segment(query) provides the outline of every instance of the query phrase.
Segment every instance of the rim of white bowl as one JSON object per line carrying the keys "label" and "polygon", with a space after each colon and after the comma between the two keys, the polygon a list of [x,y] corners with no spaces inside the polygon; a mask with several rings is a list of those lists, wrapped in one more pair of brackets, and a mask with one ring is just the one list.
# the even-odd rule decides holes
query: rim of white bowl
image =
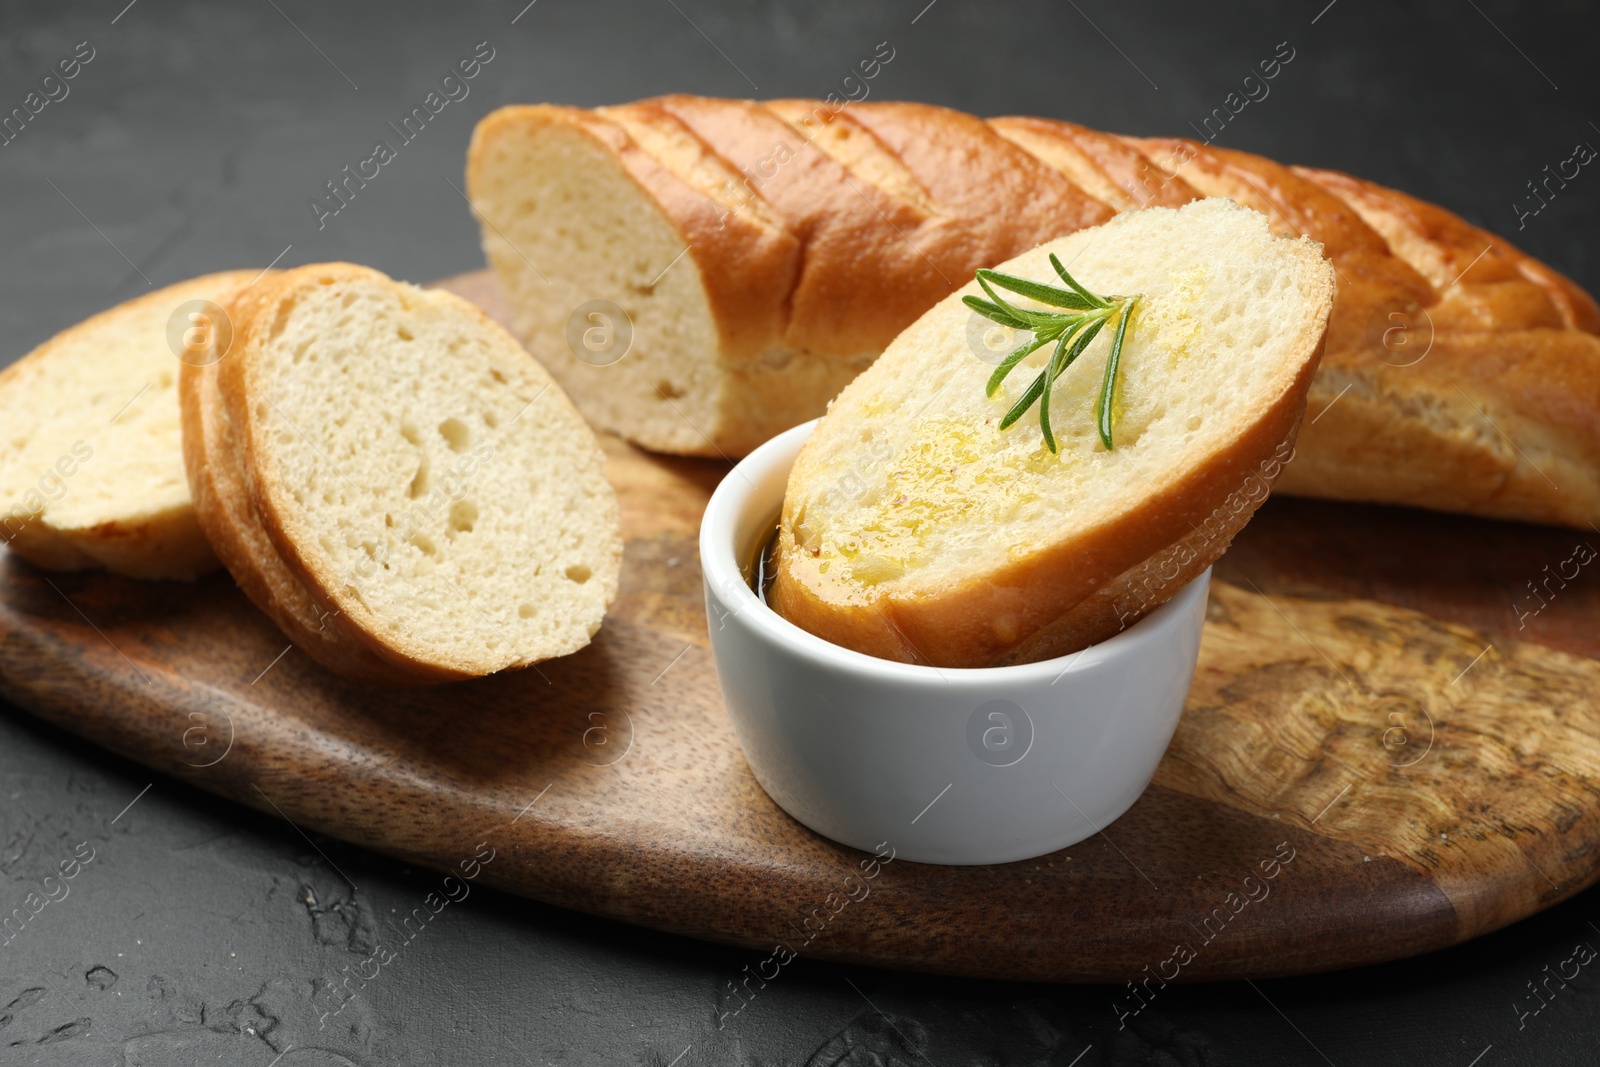
{"label": "rim of white bowl", "polygon": [[1206,591],[1212,570],[1210,566],[1160,606],[1111,638],[1060,657],[1030,663],[992,667],[960,668],[904,663],[872,656],[829,642],[782,617],[755,593],[744,576],[733,535],[750,497],[775,466],[791,467],[801,445],[820,420],[814,419],[774,436],[740,460],[715,488],[703,515],[699,538],[703,579],[727,601],[732,590],[734,614],[745,618],[771,642],[784,645],[820,665],[918,684],[949,684],[1026,683],[1054,674],[1056,679],[1111,658],[1137,657],[1143,646],[1158,640],[1157,630]]}

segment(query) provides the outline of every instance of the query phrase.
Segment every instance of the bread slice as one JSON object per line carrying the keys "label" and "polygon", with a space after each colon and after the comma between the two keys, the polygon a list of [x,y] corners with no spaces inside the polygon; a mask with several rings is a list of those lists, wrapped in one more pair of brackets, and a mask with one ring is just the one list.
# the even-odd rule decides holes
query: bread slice
{"label": "bread slice", "polygon": [[208,274],[152,292],[101,313],[54,336],[0,374],[0,538],[25,559],[47,569],[73,571],[100,567],[135,578],[192,580],[218,566],[196,520],[183,468],[177,387],[181,363],[169,339],[169,324],[177,314],[180,348],[184,332],[197,327],[184,310],[193,301],[221,301],[230,289],[249,284],[259,271]]}
{"label": "bread slice", "polygon": [[186,464],[201,524],[241,588],[310,656],[331,669],[369,682],[412,684],[478,676],[574,652],[589,643],[617,589],[621,552],[620,515],[595,438],[564,394],[508,333],[465,300],[397,282],[369,268],[337,263],[300,267],[259,283],[226,307],[236,330],[231,353],[217,364],[183,368],[182,395]]}
{"label": "bread slice", "polygon": [[1004,431],[998,424],[1044,363],[1048,348],[1026,359],[990,399],[984,389],[996,362],[975,339],[988,324],[961,303],[975,283],[942,301],[898,337],[876,364],[841,393],[802,450],[790,475],[780,526],[773,604],[782,615],[828,641],[884,658],[951,668],[1048,658],[1104,639],[1164,601],[1216,559],[1259,504],[1290,452],[1319,357],[1334,293],[1334,275],[1315,241],[1275,237],[1261,214],[1221,198],[1126,213],[1108,223],[1044,245],[1001,266],[1006,273],[1052,283],[1051,252],[1092,292],[1109,295],[1142,294],[1127,336],[1115,404],[1114,450],[1103,447],[1092,414],[1112,339],[1106,329],[1054,384],[1051,414],[1060,454],[1047,450],[1034,412]]}

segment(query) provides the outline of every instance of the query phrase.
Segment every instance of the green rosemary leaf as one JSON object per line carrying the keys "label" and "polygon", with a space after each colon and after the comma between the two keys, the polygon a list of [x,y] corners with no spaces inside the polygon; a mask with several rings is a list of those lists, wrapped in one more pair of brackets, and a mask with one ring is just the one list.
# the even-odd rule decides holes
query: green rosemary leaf
{"label": "green rosemary leaf", "polygon": [[1021,397],[1002,419],[1000,426],[1001,431],[1007,429],[1019,419],[1040,396],[1044,389],[1046,371],[1041,371]]}
{"label": "green rosemary leaf", "polygon": [[1030,328],[1028,324],[1019,318],[1015,318],[997,305],[972,295],[965,295],[962,300],[969,308],[986,318],[1008,327],[1025,330]]}
{"label": "green rosemary leaf", "polygon": [[[1047,447],[1053,454],[1059,451],[1050,423],[1049,413],[1052,391],[1055,380],[1064,367],[1063,355],[1072,336],[1072,331],[1062,335],[1046,368],[1040,403],[1040,424],[1043,438]],[[1081,329],[1075,332],[1081,333],[1086,331]]]}
{"label": "green rosemary leaf", "polygon": [[1001,287],[1052,306],[1082,311],[1101,306],[1075,292],[1070,292],[1051,286],[991,270],[979,269],[978,276]]}
{"label": "green rosemary leaf", "polygon": [[1055,254],[1051,252],[1049,259],[1052,266],[1058,274],[1079,296],[1090,302],[1091,306],[1099,308],[1107,308],[1111,306],[1109,301],[1089,292],[1070,275]]}
{"label": "green rosemary leaf", "polygon": [[978,273],[975,278],[980,286],[993,303],[1009,315],[1017,316],[1020,310],[1010,304],[994,290],[982,273]]}
{"label": "green rosemary leaf", "polygon": [[986,395],[992,397],[1011,370],[1026,357],[1053,339],[1053,337],[1036,335],[1034,338],[1020,346],[997,366],[986,386]]}
{"label": "green rosemary leaf", "polygon": [[1072,341],[1074,337],[1080,335],[1084,328],[1081,322],[1063,332],[1047,366],[1050,372],[1051,383],[1065,368],[1067,364],[1064,360],[1067,347]]}
{"label": "green rosemary leaf", "polygon": [[1067,351],[1062,361],[1059,373],[1069,367],[1086,349],[1107,322],[1105,316],[1095,319],[1077,334],[1071,349]]}
{"label": "green rosemary leaf", "polygon": [[1026,328],[1036,331],[1047,330],[1057,337],[1062,330],[1080,320],[1088,313],[1063,313],[1035,311],[1030,309],[1014,308],[1015,313],[1028,324]]}
{"label": "green rosemary leaf", "polygon": [[1049,421],[1049,407],[1056,378],[1074,363],[1104,326],[1107,320],[1102,317],[1094,319],[1074,333],[1070,331],[1061,337],[1047,369],[1048,374],[1040,403],[1040,421],[1044,439],[1052,454],[1059,451]]}
{"label": "green rosemary leaf", "polygon": [[1113,418],[1114,396],[1123,345],[1128,327],[1139,297],[1135,295],[1127,300],[1123,307],[1108,359],[1096,409],[1096,416],[1100,437],[1107,450],[1114,450],[1112,422]]}
{"label": "green rosemary leaf", "polygon": [[1035,311],[1016,307],[997,294],[990,285],[987,279],[980,274],[977,278],[979,284],[1001,310],[1013,319],[1024,323],[1026,328],[1034,329],[1043,326],[1057,325],[1062,317],[1059,313]]}
{"label": "green rosemary leaf", "polygon": [[[1000,430],[1011,428],[1036,402],[1040,403],[1039,421],[1044,442],[1053,454],[1060,450],[1050,420],[1050,403],[1054,382],[1079,358],[1109,322],[1116,319],[1117,327],[1095,406],[1096,429],[1108,451],[1114,448],[1112,432],[1114,401],[1123,345],[1139,295],[1104,298],[1088,291],[1071,276],[1054,253],[1048,257],[1054,270],[1073,292],[986,269],[976,270],[976,280],[990,300],[968,295],[963,298],[967,307],[1005,326],[1032,331],[1033,337],[1007,356],[991,375],[986,386],[986,395],[992,398],[1008,375],[1026,356],[1053,341],[1056,347],[1047,363],[1001,420]],[[1066,312],[1040,311],[1016,307],[996,292],[995,285],[1053,306],[1070,309]]]}

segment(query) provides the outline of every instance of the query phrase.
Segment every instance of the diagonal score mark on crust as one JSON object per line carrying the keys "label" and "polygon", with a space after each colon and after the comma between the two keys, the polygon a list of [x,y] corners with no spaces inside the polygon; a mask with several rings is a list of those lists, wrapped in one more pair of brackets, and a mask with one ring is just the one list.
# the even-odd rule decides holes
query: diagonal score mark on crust
{"label": "diagonal score mark on crust", "polygon": [[937,216],[942,213],[938,204],[904,161],[871,130],[851,117],[848,104],[835,110],[819,100],[783,99],[766,102],[761,106],[794,129],[807,146],[830,158],[848,174],[879,191],[891,200],[900,202],[926,215]]}
{"label": "diagonal score mark on crust", "polygon": [[792,234],[784,219],[757,192],[751,197],[736,197],[733,192],[746,187],[745,177],[736,162],[724,157],[672,112],[653,102],[643,102],[595,109],[595,114],[621,128],[635,145],[675,177],[709,201],[754,220],[764,228]]}

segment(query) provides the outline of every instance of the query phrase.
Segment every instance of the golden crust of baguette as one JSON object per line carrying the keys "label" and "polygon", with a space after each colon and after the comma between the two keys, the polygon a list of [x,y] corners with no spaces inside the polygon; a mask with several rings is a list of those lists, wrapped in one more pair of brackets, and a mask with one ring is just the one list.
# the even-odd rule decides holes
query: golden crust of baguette
{"label": "golden crust of baguette", "polygon": [[[875,184],[852,182],[849,169],[824,151],[806,147],[795,127],[782,117],[781,104],[768,107],[747,101],[676,95],[649,100],[648,105],[675,116],[690,134],[723,161],[757,159],[755,176],[735,183],[742,196],[769,205],[807,250],[805,263],[797,265],[783,321],[773,333],[778,342],[794,350],[849,362],[876,355],[898,333],[898,324],[934,303],[947,291],[937,266],[949,221],[934,214],[926,204],[896,196]],[[908,255],[897,233],[919,241],[927,256]],[[870,133],[855,131],[857,140],[870,139]]]}
{"label": "golden crust of baguette", "polygon": [[[1337,270],[1338,287],[1323,367],[1311,390],[1306,430],[1278,488],[1302,495],[1414,505],[1505,518],[1583,526],[1600,521],[1600,418],[1600,307],[1571,280],[1446,210],[1360,179],[1179,139],[1117,137],[1056,120],[1015,117],[988,120],[918,104],[863,102],[837,108],[812,100],[740,101],[672,95],[633,106],[669,114],[727,174],[755,179],[739,184],[752,226],[705,234],[696,221],[717,212],[664,166],[648,167],[650,152],[615,126],[605,135],[649,196],[673,217],[706,281],[717,321],[740,340],[726,348],[729,360],[718,424],[674,439],[644,439],[626,423],[609,427],[649,447],[737,456],[774,434],[822,411],[826,400],[925,308],[971,279],[972,271],[1130,208],[1180,204],[1201,196],[1225,195],[1267,214],[1278,232],[1320,240]],[[759,280],[760,298],[737,305],[720,273],[732,268]],[[472,150],[478,160],[508,128],[499,111],[484,120]],[[780,140],[798,149],[781,167],[761,166]],[[562,121],[597,121],[595,114],[564,108]]]}

